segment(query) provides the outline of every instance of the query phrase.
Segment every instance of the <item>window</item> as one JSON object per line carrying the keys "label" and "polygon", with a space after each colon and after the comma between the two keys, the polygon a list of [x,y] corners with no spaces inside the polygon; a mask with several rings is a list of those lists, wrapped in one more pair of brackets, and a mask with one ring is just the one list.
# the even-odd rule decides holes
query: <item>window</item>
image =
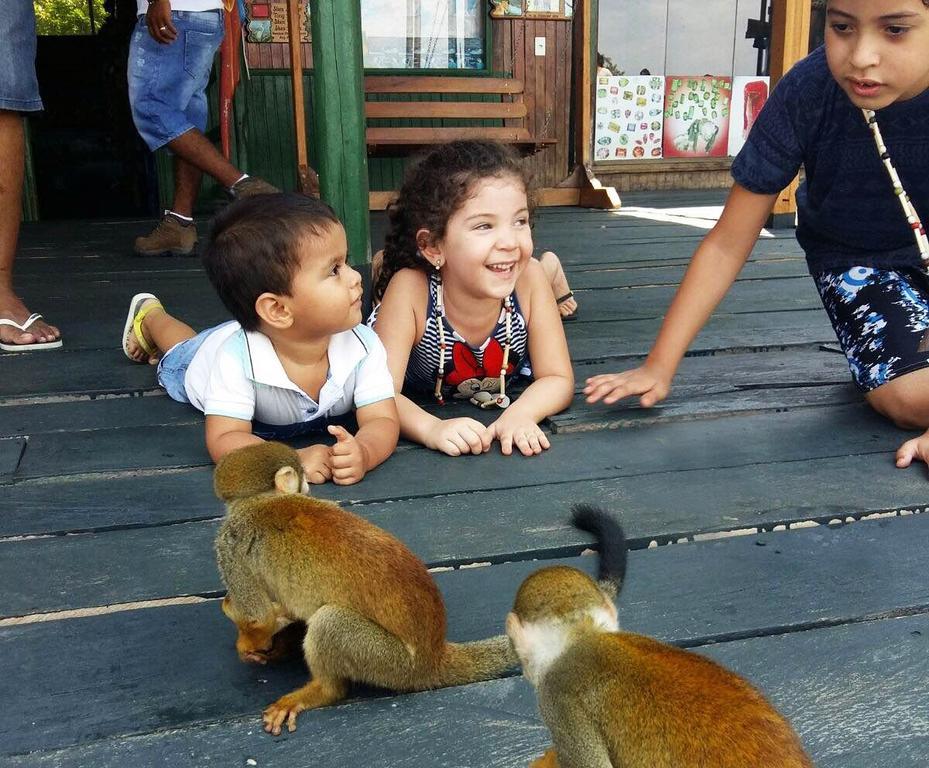
{"label": "window", "polygon": [[[97,33],[108,15],[104,7],[105,0],[34,0],[37,29],[38,35],[93,35]],[[11,0],[1,0],[7,3]]]}
{"label": "window", "polygon": [[364,60],[365,68],[428,69],[485,69],[484,21],[487,9],[485,0],[361,0]]}
{"label": "window", "polygon": [[768,0],[642,0],[600,0],[599,13],[597,86],[595,108],[595,159],[600,162],[642,160],[722,158],[737,155],[769,94],[768,78],[761,73],[767,39]]}

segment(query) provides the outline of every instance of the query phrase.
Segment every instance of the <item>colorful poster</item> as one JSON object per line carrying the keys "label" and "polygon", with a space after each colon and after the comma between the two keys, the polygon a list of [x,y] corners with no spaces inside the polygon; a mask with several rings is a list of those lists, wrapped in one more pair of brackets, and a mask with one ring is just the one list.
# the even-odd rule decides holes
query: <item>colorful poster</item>
{"label": "colorful poster", "polygon": [[[287,0],[251,0],[247,6],[247,41],[252,43],[289,42],[289,33]],[[301,42],[310,42],[310,35],[309,4],[308,0],[301,0],[300,18],[302,22],[300,33]]]}
{"label": "colorful poster", "polygon": [[767,100],[769,91],[769,78],[758,76],[735,76],[733,80],[731,109],[729,129],[728,154],[733,157],[741,150],[748,136],[750,130]]}
{"label": "colorful poster", "polygon": [[664,95],[664,78],[659,76],[598,76],[597,81],[595,116],[595,159],[599,161],[660,158],[662,154],[662,138]]}
{"label": "colorful poster", "polygon": [[665,77],[665,98],[663,152],[664,158],[725,157],[728,149],[729,118],[732,86],[731,77],[697,76],[684,76],[678,75]]}

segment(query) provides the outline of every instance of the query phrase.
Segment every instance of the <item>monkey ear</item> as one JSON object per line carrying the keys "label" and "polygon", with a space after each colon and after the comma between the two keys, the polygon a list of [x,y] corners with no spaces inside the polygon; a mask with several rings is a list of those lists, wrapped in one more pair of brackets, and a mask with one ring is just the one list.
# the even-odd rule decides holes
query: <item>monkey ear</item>
{"label": "monkey ear", "polygon": [[301,493],[302,480],[299,474],[295,468],[291,466],[286,466],[279,469],[275,474],[275,489],[281,493],[288,494]]}
{"label": "monkey ear", "polygon": [[516,613],[511,611],[507,615],[505,624],[506,632],[518,654],[524,642],[524,634],[522,625]]}
{"label": "monkey ear", "polygon": [[606,623],[601,625],[603,629],[611,632],[615,632],[619,630],[618,614],[618,610],[613,600],[608,595],[604,595],[604,613],[602,616]]}

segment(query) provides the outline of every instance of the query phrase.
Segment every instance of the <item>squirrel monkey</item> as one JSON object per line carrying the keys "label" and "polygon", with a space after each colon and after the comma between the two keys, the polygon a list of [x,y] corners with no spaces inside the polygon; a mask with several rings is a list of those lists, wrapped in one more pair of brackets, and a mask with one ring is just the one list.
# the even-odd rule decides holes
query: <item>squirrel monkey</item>
{"label": "squirrel monkey", "polygon": [[313,677],[306,685],[280,698],[263,711],[264,730],[278,736],[284,723],[293,732],[300,711],[331,704],[345,698],[350,680],[399,691],[417,691],[496,678],[515,667],[517,661],[506,635],[460,645],[446,641],[446,614],[440,592],[424,564],[395,537],[331,502],[308,497],[300,492],[308,488],[297,452],[279,443],[265,442],[235,450],[221,459],[214,473],[214,490],[228,508],[215,540],[217,563],[228,592],[221,609],[238,626],[237,651],[241,660],[263,663],[276,656],[273,638],[277,631],[297,620],[307,624],[302,650]]}
{"label": "squirrel monkey", "polygon": [[541,715],[552,734],[554,746],[532,764],[532,768],[802,768],[813,768],[790,724],[748,682],[705,657],[638,635],[619,631],[614,599],[623,579],[626,561],[625,539],[620,524],[605,511],[581,504],[573,508],[573,524],[597,536],[600,550],[599,584],[574,567],[548,567],[529,575],[520,588],[505,627],[522,664],[525,677],[536,687]]}

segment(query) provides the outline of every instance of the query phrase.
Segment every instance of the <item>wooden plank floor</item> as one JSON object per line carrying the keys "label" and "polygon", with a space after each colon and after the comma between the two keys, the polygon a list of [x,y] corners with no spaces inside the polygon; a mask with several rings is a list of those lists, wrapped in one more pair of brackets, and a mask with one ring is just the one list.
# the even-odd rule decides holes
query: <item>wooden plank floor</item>
{"label": "wooden plank floor", "polygon": [[[431,567],[448,604],[450,639],[467,640],[498,633],[520,580],[544,563],[566,562],[590,570],[589,538],[566,523],[571,503],[589,500],[621,515],[633,550],[619,608],[622,625],[713,657],[751,679],[789,716],[817,765],[837,768],[929,765],[929,589],[924,567],[929,538],[926,467],[896,470],[892,452],[907,435],[869,411],[854,388],[791,231],[764,236],[732,291],[694,344],[665,403],[645,412],[633,403],[588,407],[580,393],[586,376],[636,364],[647,351],[692,249],[709,227],[723,197],[719,192],[629,194],[620,213],[568,209],[541,210],[534,233],[537,248],[559,252],[579,302],[579,318],[565,324],[579,387],[571,408],[547,421],[553,447],[540,457],[445,457],[409,444],[357,486],[314,488],[401,537]],[[218,609],[222,591],[211,547],[223,508],[214,498],[200,415],[160,394],[151,369],[126,362],[118,344],[129,296],[149,289],[196,328],[225,318],[196,260],[131,258],[127,251],[140,222],[57,222],[26,227],[17,264],[18,286],[28,303],[64,328],[66,346],[61,352],[0,355],[0,701],[0,764],[18,766],[235,765],[344,767],[525,766],[549,741],[529,685],[519,677],[408,696],[359,689],[345,705],[301,715],[296,733],[275,739],[261,732],[258,712],[275,697],[301,683],[307,672],[297,663],[262,669],[237,662],[233,628]],[[490,417],[457,403],[443,412]],[[372,220],[375,244],[382,240],[384,219]]]}

